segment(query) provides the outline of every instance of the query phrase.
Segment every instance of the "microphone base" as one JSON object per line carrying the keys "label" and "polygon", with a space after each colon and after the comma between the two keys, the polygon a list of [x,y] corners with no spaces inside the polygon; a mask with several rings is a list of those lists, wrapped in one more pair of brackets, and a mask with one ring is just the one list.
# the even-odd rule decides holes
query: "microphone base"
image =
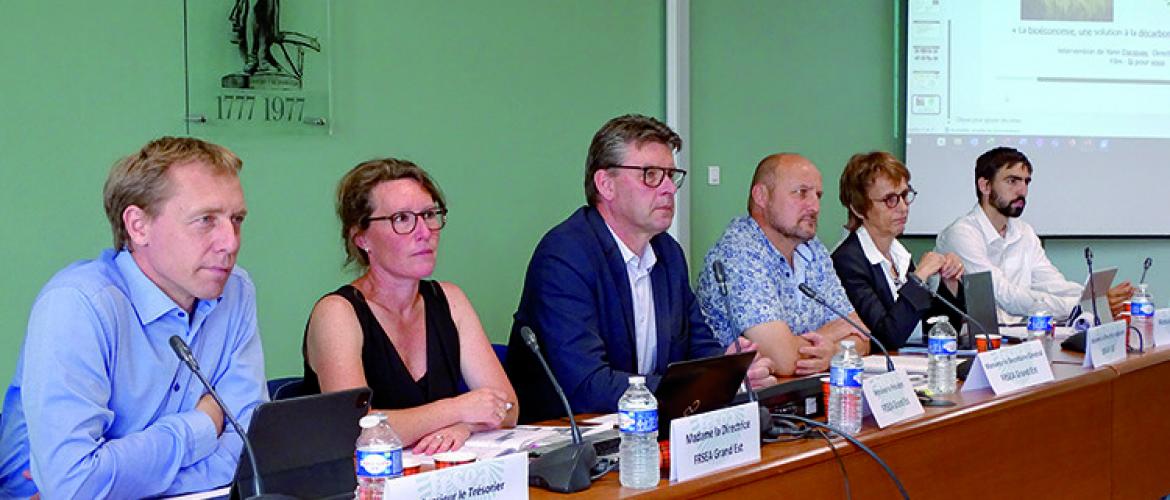
{"label": "microphone base", "polygon": [[561,493],[571,493],[580,491],[590,488],[592,481],[592,469],[597,461],[596,451],[590,442],[583,442],[567,445],[549,452],[532,461],[529,465],[529,485],[538,487]]}
{"label": "microphone base", "polygon": [[779,438],[785,432],[780,427],[776,426],[771,410],[762,404],[759,405],[759,420],[761,441],[763,442]]}
{"label": "microphone base", "polygon": [[1061,347],[1066,350],[1080,353],[1084,353],[1086,350],[1086,333],[1082,332],[1078,332],[1070,336],[1062,342]]}

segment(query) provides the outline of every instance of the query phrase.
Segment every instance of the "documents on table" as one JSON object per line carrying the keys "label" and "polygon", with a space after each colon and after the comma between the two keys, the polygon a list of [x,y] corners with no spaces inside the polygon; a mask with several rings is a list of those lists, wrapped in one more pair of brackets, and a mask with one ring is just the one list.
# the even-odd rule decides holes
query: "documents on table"
{"label": "documents on table", "polygon": [[590,418],[582,421],[585,424],[602,426],[608,428],[615,428],[619,426],[619,414],[613,413]]}
{"label": "documents on table", "polygon": [[[513,428],[474,433],[465,442],[461,450],[470,451],[476,454],[477,458],[482,459],[505,455],[518,451],[526,451],[543,446],[560,442],[568,442],[571,438],[571,432],[569,427],[561,427],[526,425],[519,425]],[[583,436],[587,436],[610,429],[610,427],[600,426],[579,426]],[[430,456],[418,454],[417,457],[424,463],[431,463]]]}
{"label": "documents on table", "polygon": [[[896,369],[904,370],[909,373],[916,373],[923,374],[927,373],[928,360],[926,356],[903,356],[895,355],[890,357],[893,361]],[[863,358],[866,372],[883,372],[887,371],[886,358],[882,355],[870,355]]]}

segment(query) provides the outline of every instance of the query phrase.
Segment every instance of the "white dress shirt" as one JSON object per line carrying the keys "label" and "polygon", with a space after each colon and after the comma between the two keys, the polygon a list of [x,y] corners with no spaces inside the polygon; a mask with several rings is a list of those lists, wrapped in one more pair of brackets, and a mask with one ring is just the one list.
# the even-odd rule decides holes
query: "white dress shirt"
{"label": "white dress shirt", "polygon": [[1037,302],[1057,318],[1066,315],[1077,305],[1083,286],[1067,280],[1048,259],[1039,239],[1030,225],[1017,218],[1009,218],[1005,235],[1001,236],[991,223],[981,206],[977,204],[970,212],[956,220],[938,235],[936,245],[940,253],[954,252],[961,258],[966,272],[991,271],[1000,321],[1007,323],[1017,322],[1030,314]]}
{"label": "white dress shirt", "polygon": [[[893,260],[892,264],[879,250],[865,227],[861,226],[856,231],[860,245],[868,261],[872,265],[879,264],[893,297],[894,302],[898,301],[900,288],[907,282],[906,278],[911,260],[911,253],[896,239],[892,240],[890,248],[890,255]],[[922,333],[921,322],[917,322],[914,330],[907,339],[908,344],[922,343]],[[935,287],[937,283],[928,282],[927,286]]]}
{"label": "white dress shirt", "polygon": [[640,256],[634,253],[607,224],[625,263],[632,297],[637,358],[638,362],[638,373],[644,375],[653,372],[657,354],[657,337],[653,291],[650,273],[657,259],[651,245],[647,243]]}

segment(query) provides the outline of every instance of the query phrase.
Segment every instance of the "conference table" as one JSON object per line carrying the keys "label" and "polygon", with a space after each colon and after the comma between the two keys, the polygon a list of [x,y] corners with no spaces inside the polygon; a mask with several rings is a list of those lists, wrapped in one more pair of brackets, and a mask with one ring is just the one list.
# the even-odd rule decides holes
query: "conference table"
{"label": "conference table", "polygon": [[[1048,348],[1055,381],[1000,396],[987,389],[947,396],[956,406],[926,408],[924,415],[879,430],[868,416],[856,438],[875,451],[896,473],[912,498],[1158,498],[1170,492],[1170,347],[1156,348],[1141,354],[1131,354],[1121,362],[1095,369],[1081,367],[1083,355],[1060,350],[1057,344]],[[656,488],[640,490],[621,488],[616,472],[605,475],[588,490],[568,496],[575,499],[648,498],[845,498],[845,482],[833,449],[820,438],[762,445],[760,462],[721,471],[689,481],[672,483],[663,479]],[[899,499],[899,492],[883,470],[869,456],[841,438],[832,441],[847,470],[853,498]],[[567,495],[532,488],[531,499],[563,498]]]}

